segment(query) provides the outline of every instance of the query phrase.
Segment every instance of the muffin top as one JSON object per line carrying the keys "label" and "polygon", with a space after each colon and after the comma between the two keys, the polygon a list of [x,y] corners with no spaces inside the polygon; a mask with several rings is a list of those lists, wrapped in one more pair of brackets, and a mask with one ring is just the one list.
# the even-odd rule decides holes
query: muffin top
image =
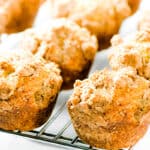
{"label": "muffin top", "polygon": [[36,16],[37,11],[40,5],[43,1],[44,0],[1,0],[0,3],[0,16],[1,20],[0,29],[0,33],[10,33],[22,31],[27,28],[32,26],[33,21],[35,16]]}
{"label": "muffin top", "polygon": [[53,1],[55,0],[51,0],[47,1],[47,5],[49,5],[50,12],[52,17],[57,18],[59,18],[64,17],[74,21],[78,24],[83,27],[85,27],[93,34],[97,35],[98,37],[101,36],[110,35],[117,32],[119,27],[122,20],[127,17],[131,14],[131,10],[129,5],[128,4],[127,0],[78,0],[61,0]]}
{"label": "muffin top", "polygon": [[112,42],[112,53],[109,58],[111,67],[114,69],[120,69],[120,68],[129,66],[134,67],[137,71],[139,75],[145,77],[146,79],[150,79],[150,31],[148,28],[147,30],[141,31],[138,32],[125,38],[124,39],[118,36],[118,35],[113,37]]}
{"label": "muffin top", "polygon": [[[30,29],[22,33],[23,37],[21,42],[20,43],[20,47],[25,50],[31,52],[36,55],[43,57],[44,59],[48,61],[52,61],[59,65],[62,71],[62,74],[65,74],[65,72],[73,73],[80,72],[84,69],[87,64],[93,60],[97,50],[98,49],[97,40],[95,36],[91,35],[89,31],[84,28],[82,28],[75,23],[71,21],[64,19],[56,19],[51,22],[46,26],[39,28]],[[64,79],[67,80],[67,77]]]}
{"label": "muffin top", "polygon": [[142,77],[138,76],[136,70],[130,67],[127,68],[124,68],[117,71],[110,71],[106,69],[93,73],[89,78],[82,81],[76,81],[73,93],[70,98],[68,102],[68,106],[70,111],[75,109],[82,113],[82,112],[90,116],[92,116],[91,112],[95,113],[93,114],[96,118],[91,118],[91,122],[94,121],[93,126],[95,121],[97,126],[104,127],[115,126],[115,124],[122,123],[130,123],[134,125],[139,125],[143,121],[143,116],[149,112],[150,108],[150,82]]}
{"label": "muffin top", "polygon": [[44,94],[44,95],[47,94],[47,96],[52,95],[56,95],[56,94],[60,88],[62,81],[62,79],[60,75],[60,70],[59,70],[57,65],[51,62],[47,63],[43,59],[35,57],[31,54],[22,50],[5,50],[5,51],[1,49],[0,52],[0,97],[1,101],[0,102],[2,106],[3,104],[1,103],[9,102],[13,101],[14,98],[19,100],[20,98],[25,99],[27,98],[27,96],[30,101],[36,101],[34,95],[35,97],[36,92],[40,92]]}

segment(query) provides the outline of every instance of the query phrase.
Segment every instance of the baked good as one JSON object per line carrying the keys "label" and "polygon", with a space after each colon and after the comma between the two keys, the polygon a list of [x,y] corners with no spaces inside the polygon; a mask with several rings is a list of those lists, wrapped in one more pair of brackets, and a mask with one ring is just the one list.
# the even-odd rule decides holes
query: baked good
{"label": "baked good", "polygon": [[1,21],[0,28],[0,33],[7,33],[18,32],[23,30],[27,28],[32,26],[32,24],[37,12],[40,5],[43,0],[1,0],[0,3],[0,17]]}
{"label": "baked good", "polygon": [[144,11],[143,11],[140,19],[139,20],[138,26],[138,30],[144,30],[148,28],[150,29],[150,18],[149,13],[150,15],[150,10],[146,10]]}
{"label": "baked good", "polygon": [[109,58],[111,67],[115,70],[117,70],[123,67],[125,67],[129,66],[134,67],[137,71],[139,75],[145,77],[146,79],[150,79],[150,30],[148,29],[146,30],[137,32],[124,38],[122,38],[118,35],[113,38],[112,41],[112,53]]}
{"label": "baked good", "polygon": [[18,50],[0,50],[0,128],[7,130],[20,130],[22,131],[31,130],[42,125],[49,117],[50,114],[55,103],[55,99],[60,88],[62,83],[62,79],[60,75],[60,71],[57,66],[57,65],[51,62],[47,63],[42,59],[34,57],[33,55],[24,51]]}
{"label": "baked good", "polygon": [[133,14],[135,11],[137,11],[138,8],[140,4],[141,0],[127,0],[130,7],[132,11]]}
{"label": "baked good", "polygon": [[56,19],[49,23],[50,24],[39,28],[30,29],[22,33],[23,34],[22,42],[21,40],[20,45],[21,49],[32,52],[34,54],[42,57],[46,60],[48,61],[52,61],[59,65],[62,75],[64,83],[64,84],[68,84],[81,76],[86,69],[89,68],[90,65],[93,60],[97,50],[97,41],[96,37],[91,35],[87,29],[83,28],[82,28],[75,23],[71,21],[64,19]]}
{"label": "baked good", "polygon": [[132,146],[142,138],[147,129],[149,121],[150,109],[150,82],[142,77],[138,76],[136,72],[133,68],[127,67],[129,68],[123,68],[117,71],[110,71],[106,69],[93,73],[89,78],[82,81],[76,81],[74,86],[74,90],[68,102],[68,110],[71,117],[72,122],[77,133],[80,138],[85,142],[95,147],[106,149],[115,149],[128,148]]}
{"label": "baked good", "polygon": [[[58,18],[65,17],[76,22],[78,24],[83,27],[86,27],[90,32],[98,37],[100,44],[100,48],[103,43],[102,41],[109,42],[109,40],[112,36],[113,35],[117,33],[121,25],[122,21],[133,13],[132,9],[133,5],[133,3],[136,4],[140,4],[138,3],[134,3],[138,1],[139,0],[133,1],[129,0],[82,0],[47,0],[45,5],[49,5],[49,11],[50,9],[49,13],[51,14],[50,20],[52,18]],[[48,8],[48,6],[45,6],[45,8]],[[130,7],[129,3],[130,4],[132,5]]]}

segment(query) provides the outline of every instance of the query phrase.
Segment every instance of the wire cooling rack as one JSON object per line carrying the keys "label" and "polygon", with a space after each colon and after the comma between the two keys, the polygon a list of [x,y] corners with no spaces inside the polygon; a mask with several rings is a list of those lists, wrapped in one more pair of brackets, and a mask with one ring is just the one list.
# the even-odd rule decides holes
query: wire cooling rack
{"label": "wire cooling rack", "polygon": [[[36,141],[49,143],[50,144],[56,144],[64,147],[65,146],[72,148],[75,148],[85,150],[99,150],[96,148],[94,148],[82,142],[79,138],[75,132],[70,120],[69,114],[68,114],[66,106],[66,102],[69,98],[72,92],[72,90],[65,90],[60,92],[57,98],[57,102],[54,110],[50,118],[43,126],[32,131],[26,132],[14,131],[10,131],[0,130],[2,132],[13,134],[24,137],[29,138]],[[95,71],[95,70],[105,68],[103,67],[108,66],[107,57],[107,56],[110,51],[109,50],[105,50],[107,51],[98,52],[96,56],[92,66],[89,72],[89,74],[90,74]],[[100,63],[97,62],[101,61],[100,62]]]}

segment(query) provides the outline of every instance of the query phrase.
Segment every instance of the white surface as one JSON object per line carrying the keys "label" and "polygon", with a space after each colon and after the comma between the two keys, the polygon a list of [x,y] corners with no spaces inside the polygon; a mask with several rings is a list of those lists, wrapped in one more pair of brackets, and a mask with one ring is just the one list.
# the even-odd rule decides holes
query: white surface
{"label": "white surface", "polygon": [[[48,150],[46,149],[53,150],[73,150],[73,148],[62,148],[59,146],[57,146],[46,144],[41,143],[33,141],[29,139],[23,138],[18,136],[2,133],[0,131],[0,150],[25,150],[29,149],[32,150]],[[121,35],[125,35],[135,31],[136,27],[136,23],[138,20],[142,9],[150,9],[150,0],[143,0],[143,2],[140,8],[140,11],[133,16],[126,20],[122,27],[121,27],[120,31]],[[139,142],[134,148],[134,150],[150,150],[150,141],[149,143],[150,137],[150,128],[144,138],[139,141]],[[104,68],[103,61],[106,61],[102,59],[105,59],[108,52],[109,51],[104,51],[100,54],[101,60],[100,58],[99,62],[101,65],[102,66],[95,64],[94,66],[91,70],[92,73],[95,69]],[[57,128],[56,125],[55,128]],[[97,60],[97,57],[96,58]]]}

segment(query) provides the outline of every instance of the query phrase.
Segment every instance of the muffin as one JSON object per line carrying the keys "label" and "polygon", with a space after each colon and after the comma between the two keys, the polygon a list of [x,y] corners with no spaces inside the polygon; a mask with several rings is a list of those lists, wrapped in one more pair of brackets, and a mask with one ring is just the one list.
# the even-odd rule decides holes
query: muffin
{"label": "muffin", "polygon": [[[100,45],[100,49],[109,45],[110,38],[115,34],[117,33],[121,25],[122,21],[133,13],[132,9],[129,4],[133,4],[134,3],[129,0],[80,0],[47,0],[43,7],[44,11],[49,8],[49,14],[50,14],[47,19],[58,18],[64,17],[74,21],[78,24],[83,27],[86,27],[90,32],[98,37]],[[48,11],[44,14],[48,13]]]}
{"label": "muffin", "polygon": [[23,30],[27,28],[32,26],[32,24],[37,12],[40,5],[43,0],[1,0],[0,3],[0,16],[1,20],[0,29],[0,33],[7,33],[18,32]]}
{"label": "muffin", "polygon": [[136,12],[138,8],[141,1],[142,0],[127,0],[130,7],[132,11],[132,13]]}
{"label": "muffin", "polygon": [[20,47],[26,51],[30,51],[34,54],[44,58],[47,61],[52,61],[59,65],[62,74],[63,80],[66,85],[71,83],[76,79],[81,77],[90,65],[93,60],[97,50],[97,41],[96,37],[91,35],[88,30],[79,26],[71,21],[64,19],[57,19],[52,21],[49,25],[44,26],[40,28],[29,29],[22,33],[22,40],[20,43]]}
{"label": "muffin", "polygon": [[117,70],[124,67],[130,66],[135,68],[140,76],[144,77],[149,80],[150,78],[150,31],[148,28],[147,30],[141,31],[138,32],[132,35],[130,35],[124,38],[124,39],[117,35],[112,39],[112,53],[109,57],[110,62],[110,66],[115,70]]}
{"label": "muffin", "polygon": [[95,147],[107,149],[113,149],[128,148],[132,146],[141,139],[147,130],[148,125],[149,121],[150,109],[150,82],[142,77],[138,76],[135,69],[129,68],[124,68],[117,71],[110,71],[106,69],[93,73],[88,79],[81,81],[76,81],[73,93],[70,98],[68,102],[68,110],[71,117],[72,122],[77,133],[80,138],[85,142]]}
{"label": "muffin", "polygon": [[33,55],[24,51],[18,50],[0,50],[0,128],[7,130],[19,130],[24,131],[31,130],[42,125],[49,117],[51,113],[53,107],[55,103],[55,99],[60,88],[62,83],[62,79],[60,75],[60,71],[57,66],[57,65],[51,62],[47,63],[42,59],[34,57]]}
{"label": "muffin", "polygon": [[150,15],[150,9],[149,11],[147,10],[145,11],[143,11],[140,19],[138,25],[138,30],[146,30],[148,27],[150,30],[150,18],[149,13]]}

